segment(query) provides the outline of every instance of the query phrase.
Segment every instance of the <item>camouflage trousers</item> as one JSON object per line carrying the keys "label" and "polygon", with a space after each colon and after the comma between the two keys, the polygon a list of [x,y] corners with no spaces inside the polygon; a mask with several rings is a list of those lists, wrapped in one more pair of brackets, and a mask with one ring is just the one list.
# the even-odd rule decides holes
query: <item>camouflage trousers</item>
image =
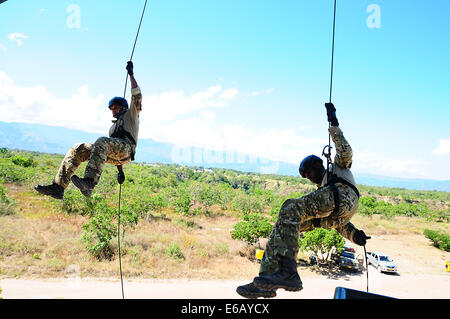
{"label": "camouflage trousers", "polygon": [[336,183],[339,195],[339,210],[335,215],[334,211],[335,205],[334,194],[329,186],[323,187],[299,199],[290,199],[284,202],[280,210],[277,221],[274,225],[264,252],[259,271],[260,275],[265,274],[270,274],[278,270],[278,264],[280,256],[295,259],[298,253],[299,248],[298,241],[300,232],[310,231],[319,227],[327,229],[334,228],[345,237],[353,241],[353,234],[356,229],[349,221],[353,215],[357,212],[358,204],[358,197],[351,188],[340,183]]}
{"label": "camouflage trousers", "polygon": [[71,178],[79,166],[83,162],[88,161],[84,176],[86,178],[92,178],[95,184],[97,184],[103,171],[104,164],[108,163],[116,166],[125,164],[131,161],[131,153],[135,151],[135,145],[127,139],[101,137],[94,143],[82,143],[76,144],[69,150],[61,164],[59,170],[54,179],[53,182],[65,188],[67,188],[71,181]]}

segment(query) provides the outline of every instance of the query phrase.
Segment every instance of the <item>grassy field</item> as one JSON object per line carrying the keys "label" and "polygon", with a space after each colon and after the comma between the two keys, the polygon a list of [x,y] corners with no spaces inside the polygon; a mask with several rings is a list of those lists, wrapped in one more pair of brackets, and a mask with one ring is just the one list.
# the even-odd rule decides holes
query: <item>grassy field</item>
{"label": "grassy field", "polygon": [[[232,239],[230,233],[234,225],[240,221],[243,214],[256,212],[272,220],[283,201],[290,197],[300,197],[316,188],[304,179],[282,176],[240,173],[226,170],[208,170],[170,165],[148,165],[132,164],[125,168],[127,178],[123,193],[124,234],[122,244],[124,276],[128,278],[170,278],[213,279],[250,278],[255,275],[257,264],[253,258],[255,246],[249,248],[245,242]],[[65,200],[61,202],[42,196],[33,190],[34,184],[50,182],[63,156],[13,151],[3,149],[3,154],[0,158],[0,184],[5,191],[0,218],[0,278],[44,278],[67,277],[77,270],[82,277],[118,277],[117,239],[114,227],[107,247],[110,254],[104,259],[88,250],[94,244],[81,239],[86,235],[86,225],[92,225],[98,216],[105,215],[104,211],[111,211],[110,225],[115,226],[117,222],[114,213],[117,206],[118,187],[115,178],[115,167],[107,166],[93,200],[87,200],[71,185],[66,192]],[[389,209],[403,203],[424,208],[418,211],[412,210],[410,206],[403,207],[399,215],[373,213],[368,210],[355,215],[352,221],[356,226],[372,236],[423,238],[424,228],[449,233],[448,209],[450,202],[450,194],[443,192],[422,192],[361,186],[362,195],[375,198],[377,204],[390,203]],[[429,242],[430,249],[435,249]]]}

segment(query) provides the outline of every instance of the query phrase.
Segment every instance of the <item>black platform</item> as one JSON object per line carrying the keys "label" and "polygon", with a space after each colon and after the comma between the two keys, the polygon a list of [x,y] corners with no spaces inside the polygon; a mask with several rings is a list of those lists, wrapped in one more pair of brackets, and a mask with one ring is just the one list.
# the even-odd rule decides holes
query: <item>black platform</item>
{"label": "black platform", "polygon": [[396,299],[391,297],[370,293],[356,290],[341,287],[337,287],[335,291],[334,298],[335,299]]}

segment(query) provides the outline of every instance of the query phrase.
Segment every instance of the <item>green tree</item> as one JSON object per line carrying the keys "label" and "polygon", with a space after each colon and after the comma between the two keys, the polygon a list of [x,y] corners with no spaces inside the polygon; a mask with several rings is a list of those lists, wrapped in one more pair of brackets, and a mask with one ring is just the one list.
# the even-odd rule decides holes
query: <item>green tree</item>
{"label": "green tree", "polygon": [[164,195],[163,193],[158,193],[150,198],[150,209],[154,211],[160,212],[162,208],[166,207],[167,205],[167,199]]}
{"label": "green tree", "polygon": [[218,196],[218,204],[220,204],[222,210],[226,210],[228,206],[231,202],[234,194],[234,191],[230,184],[222,182],[217,186]]}
{"label": "green tree", "polygon": [[260,213],[249,213],[243,215],[243,220],[234,225],[231,234],[231,238],[244,241],[249,245],[256,243],[260,238],[265,238],[269,236],[273,226],[272,225],[267,217],[264,216]]}
{"label": "green tree", "polygon": [[320,263],[325,263],[329,258],[331,253],[335,248],[339,253],[345,245],[345,239],[334,229],[326,230],[322,228],[317,228],[312,231],[303,233],[303,237],[299,237],[299,246],[301,250],[306,250],[313,251],[316,256],[317,256]]}
{"label": "green tree", "polygon": [[179,186],[177,190],[177,196],[174,200],[174,205],[176,210],[181,214],[187,214],[192,206],[192,197],[187,188],[182,186]]}
{"label": "green tree", "polygon": [[244,215],[247,214],[247,215],[251,212],[263,212],[264,210],[264,205],[262,200],[258,197],[254,196],[250,196],[244,193],[242,193],[235,197],[233,201],[232,208],[236,210],[240,210]]}
{"label": "green tree", "polygon": [[200,190],[199,197],[201,204],[205,207],[206,213],[207,214],[209,213],[209,209],[211,206],[220,202],[219,198],[220,194],[216,187],[208,184],[203,184]]}

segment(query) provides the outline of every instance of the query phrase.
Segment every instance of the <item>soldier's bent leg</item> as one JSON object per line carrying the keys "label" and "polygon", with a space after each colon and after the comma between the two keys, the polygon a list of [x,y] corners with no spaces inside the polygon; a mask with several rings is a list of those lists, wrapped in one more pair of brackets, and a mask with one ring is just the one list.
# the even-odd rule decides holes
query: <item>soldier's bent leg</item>
{"label": "soldier's bent leg", "polygon": [[298,240],[300,232],[300,226],[305,229],[312,227],[312,220],[316,218],[321,218],[329,216],[334,209],[334,196],[327,186],[299,199],[290,199],[283,203],[277,220],[273,227],[272,231],[270,235],[260,267],[260,275],[272,273],[279,268],[280,257],[285,257],[291,259],[295,259],[298,252]]}
{"label": "soldier's bent leg", "polygon": [[101,137],[94,143],[90,158],[85,172],[84,178],[93,180],[94,184],[97,184],[103,171],[104,165],[107,162],[113,161],[114,162],[120,162],[121,159],[129,158],[130,156],[132,146],[126,141],[122,139],[114,138]]}
{"label": "soldier's bent leg", "polygon": [[54,183],[59,185],[65,189],[70,184],[71,178],[81,163],[88,160],[90,157],[93,145],[90,143],[80,143],[75,145],[69,150],[61,164],[59,169],[53,181]]}
{"label": "soldier's bent leg", "polygon": [[[279,256],[274,251],[274,239],[272,235],[271,235],[267,244],[265,250],[261,263],[260,267],[259,274],[269,274],[274,272],[279,269]],[[299,234],[303,232],[309,231],[321,226],[313,225],[316,224],[313,220],[308,220],[299,225]],[[297,256],[298,252],[298,245],[295,252],[293,252],[293,257]]]}

